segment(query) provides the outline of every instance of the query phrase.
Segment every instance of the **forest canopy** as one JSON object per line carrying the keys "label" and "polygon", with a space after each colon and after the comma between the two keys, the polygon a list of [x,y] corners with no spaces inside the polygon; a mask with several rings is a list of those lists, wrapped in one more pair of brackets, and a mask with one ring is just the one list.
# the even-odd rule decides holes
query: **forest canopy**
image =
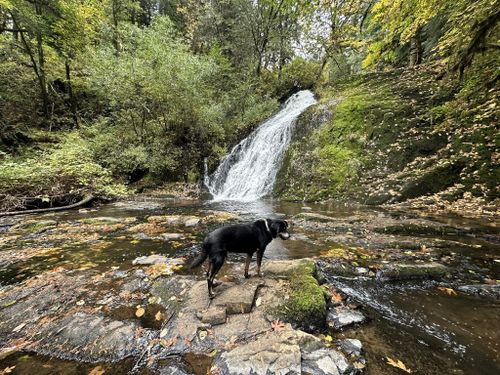
{"label": "forest canopy", "polygon": [[[112,191],[107,181],[135,182],[146,177],[151,181],[197,181],[203,172],[205,159],[212,169],[228,148],[279,107],[279,103],[294,92],[326,85],[353,74],[435,64],[440,72],[439,79],[445,76],[458,82],[473,82],[463,96],[497,85],[498,78],[498,47],[500,3],[494,0],[313,0],[5,0],[0,1],[0,157],[3,167],[0,172],[1,193],[14,196],[22,191],[45,196],[91,187],[97,191]],[[64,164],[70,154],[101,172],[80,176],[77,167],[56,187],[39,173],[63,173],[59,167],[50,172],[38,166]]]}

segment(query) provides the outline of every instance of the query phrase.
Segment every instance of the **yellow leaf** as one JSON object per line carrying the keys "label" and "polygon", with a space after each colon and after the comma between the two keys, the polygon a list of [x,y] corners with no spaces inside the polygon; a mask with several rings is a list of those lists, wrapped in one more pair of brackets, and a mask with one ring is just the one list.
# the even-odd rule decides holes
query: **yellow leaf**
{"label": "yellow leaf", "polygon": [[155,319],[159,321],[162,319],[162,315],[161,311],[158,311],[155,316]]}
{"label": "yellow leaf", "polygon": [[135,314],[138,318],[142,317],[145,313],[145,309],[141,307],[140,307],[136,310]]}
{"label": "yellow leaf", "polygon": [[456,291],[451,288],[442,287],[438,287],[437,289],[445,293],[446,293],[451,296],[455,296],[457,295]]}
{"label": "yellow leaf", "polygon": [[330,342],[334,341],[333,340],[332,336],[328,335],[326,336],[325,337],[325,341]]}
{"label": "yellow leaf", "polygon": [[408,373],[409,373],[413,372],[408,368],[405,365],[401,360],[394,360],[389,357],[386,357],[387,361],[388,364],[392,366],[400,369]]}
{"label": "yellow leaf", "polygon": [[91,370],[88,375],[100,375],[104,374],[105,371],[102,366],[97,366]]}

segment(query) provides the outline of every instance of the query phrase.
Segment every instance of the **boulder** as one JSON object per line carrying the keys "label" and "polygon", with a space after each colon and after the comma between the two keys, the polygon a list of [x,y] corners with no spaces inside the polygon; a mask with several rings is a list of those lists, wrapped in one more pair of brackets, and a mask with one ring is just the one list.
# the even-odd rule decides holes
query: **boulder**
{"label": "boulder", "polygon": [[358,310],[353,310],[346,307],[336,307],[328,312],[327,317],[327,322],[328,326],[336,330],[339,330],[343,328],[351,325],[364,323],[366,320],[366,316]]}

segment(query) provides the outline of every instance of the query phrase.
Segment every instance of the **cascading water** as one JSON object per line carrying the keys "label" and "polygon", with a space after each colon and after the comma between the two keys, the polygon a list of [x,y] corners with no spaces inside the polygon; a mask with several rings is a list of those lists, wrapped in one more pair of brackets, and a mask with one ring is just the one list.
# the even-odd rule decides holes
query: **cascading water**
{"label": "cascading water", "polygon": [[205,184],[215,200],[255,200],[271,193],[285,151],[290,141],[294,123],[299,115],[310,106],[316,103],[313,93],[307,89],[295,94],[288,99],[282,109],[253,132],[245,139],[235,146],[229,154],[225,156],[216,170],[211,176],[205,175]]}

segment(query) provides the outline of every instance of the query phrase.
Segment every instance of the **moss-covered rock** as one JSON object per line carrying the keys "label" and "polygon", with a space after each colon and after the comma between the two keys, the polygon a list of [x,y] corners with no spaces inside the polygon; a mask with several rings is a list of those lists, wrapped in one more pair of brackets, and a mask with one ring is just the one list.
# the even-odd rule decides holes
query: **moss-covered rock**
{"label": "moss-covered rock", "polygon": [[303,260],[282,274],[286,274],[289,281],[289,298],[281,305],[273,309],[272,314],[287,322],[291,323],[298,328],[308,331],[313,331],[325,327],[327,309],[324,289],[320,286],[315,276],[315,263],[311,260]]}

